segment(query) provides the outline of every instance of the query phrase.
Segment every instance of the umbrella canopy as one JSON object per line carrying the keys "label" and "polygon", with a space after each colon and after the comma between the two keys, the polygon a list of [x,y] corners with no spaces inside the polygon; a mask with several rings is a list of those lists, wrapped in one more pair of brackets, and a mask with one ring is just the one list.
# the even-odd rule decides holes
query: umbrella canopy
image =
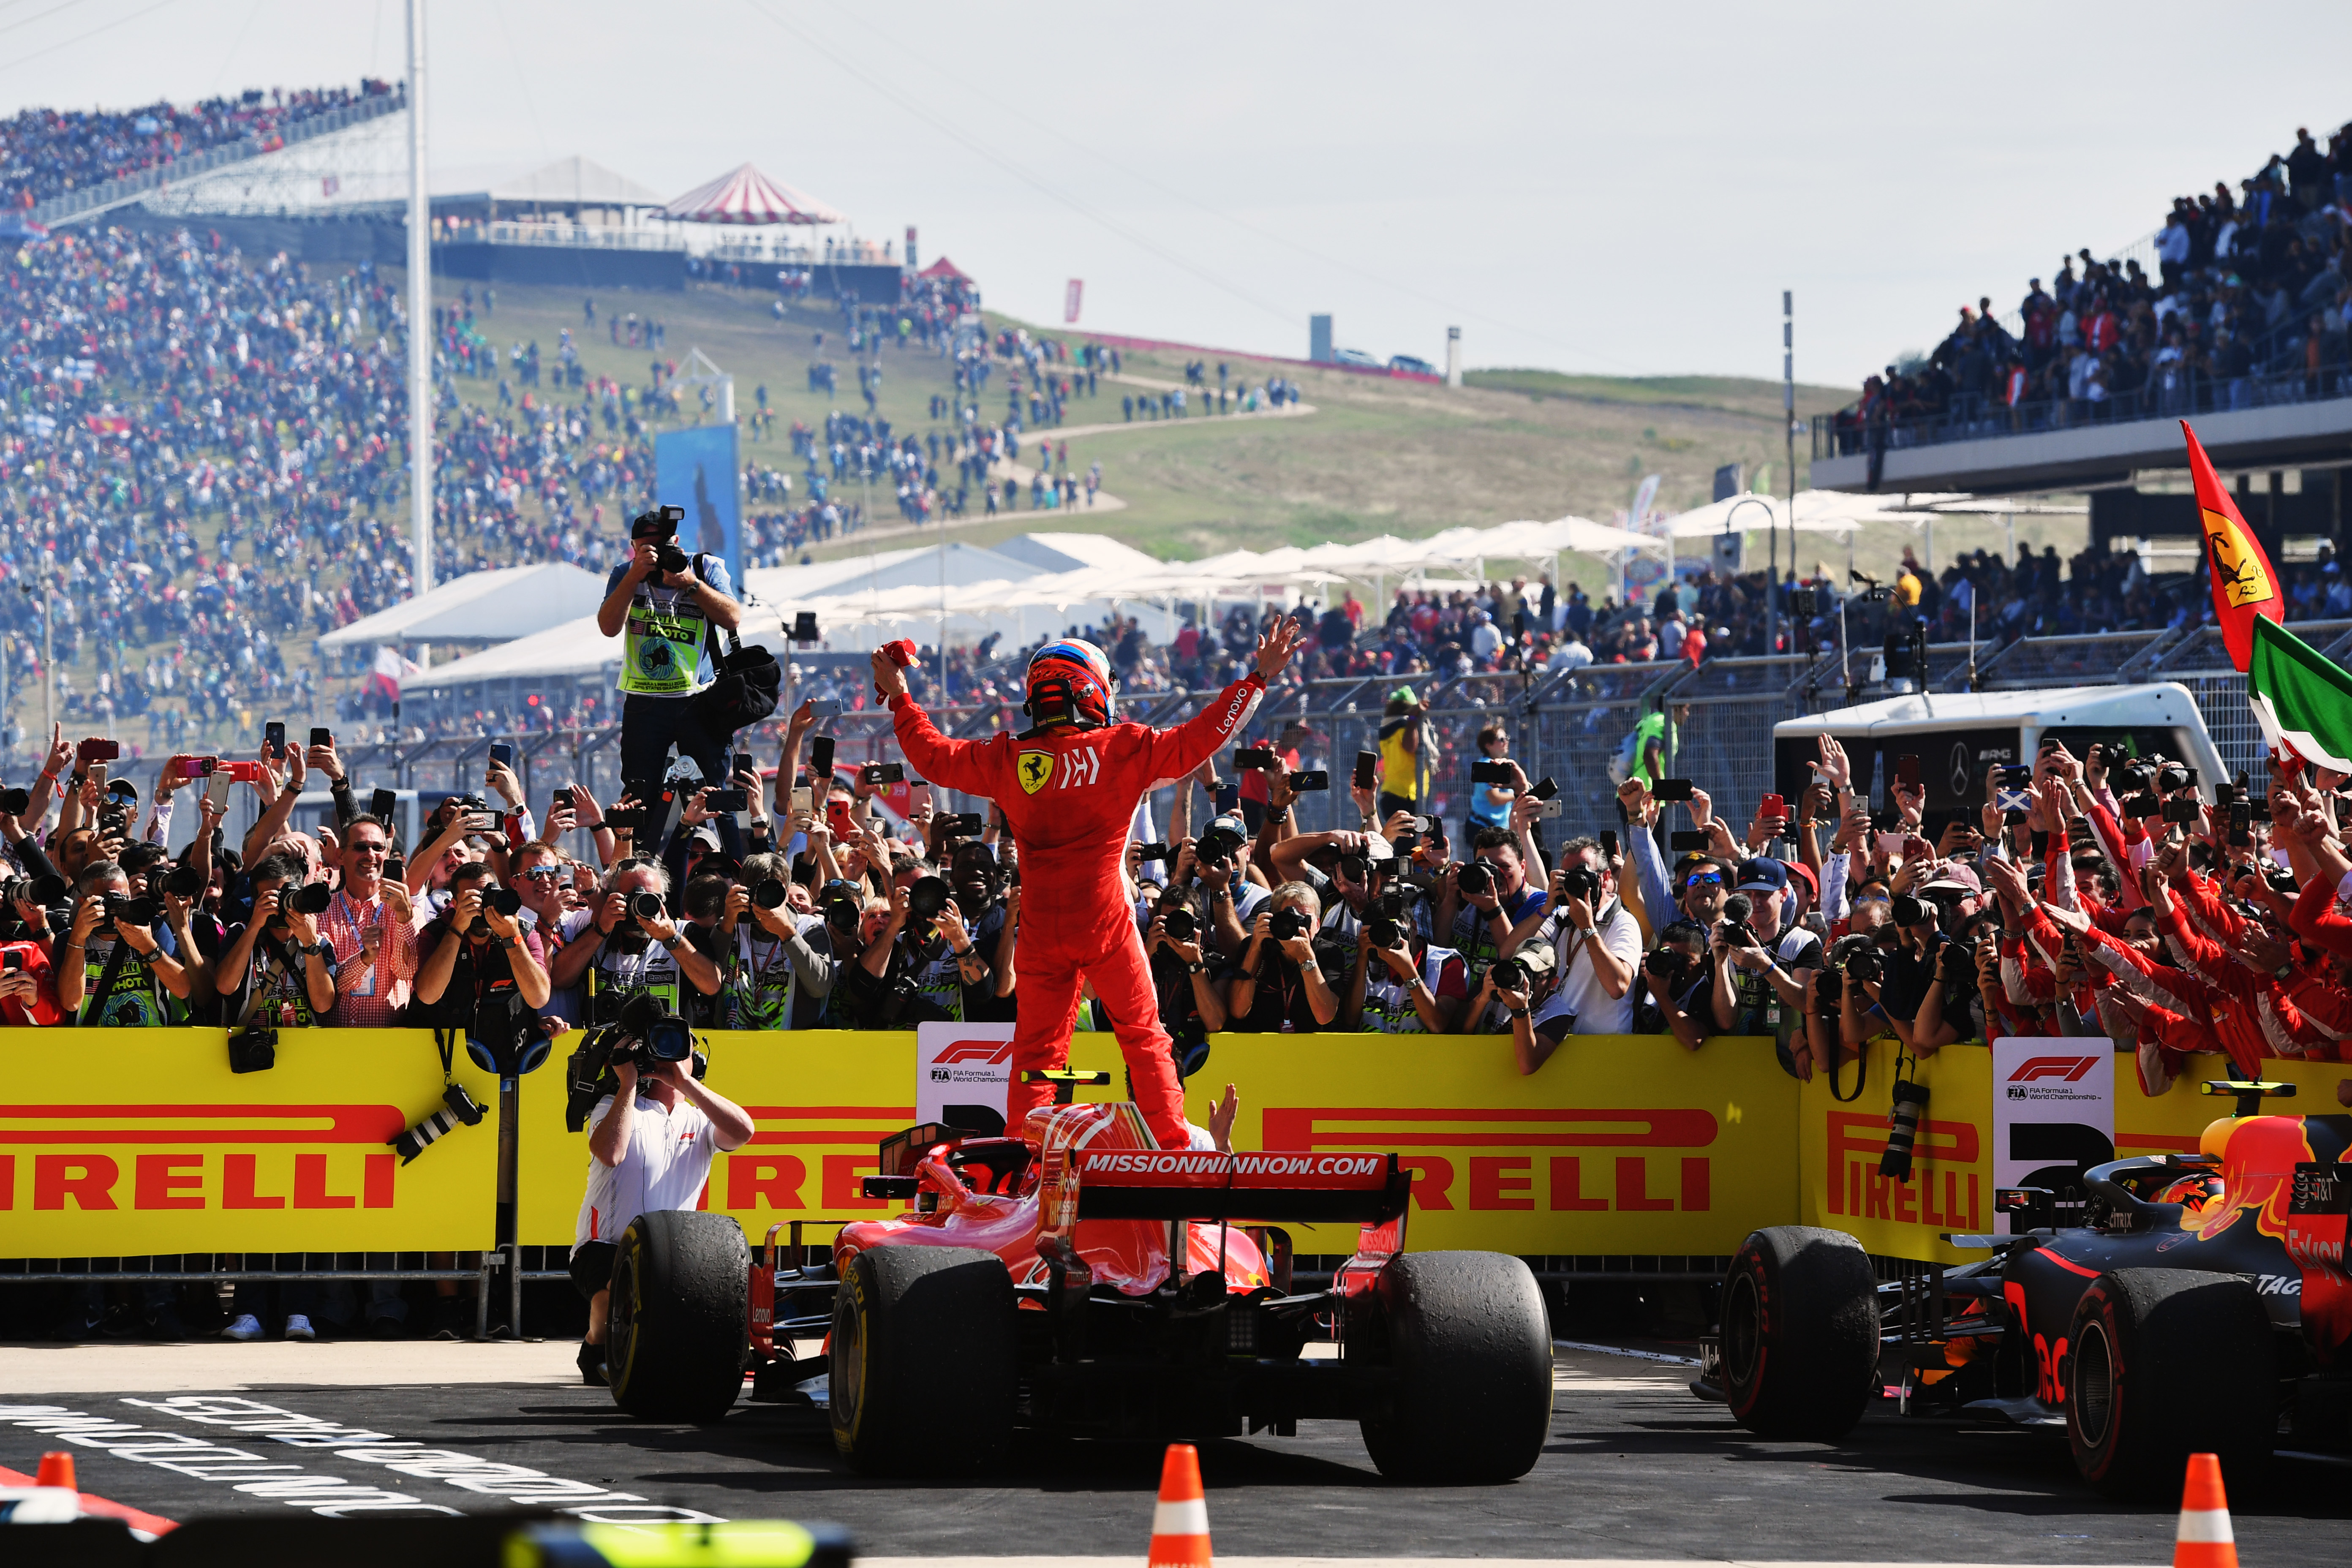
{"label": "umbrella canopy", "polygon": [[772,180],[748,163],[672,201],[662,209],[663,216],[674,220],[751,226],[779,224],[824,225],[844,222],[843,215],[803,193]]}
{"label": "umbrella canopy", "polygon": [[970,275],[965,273],[943,256],[929,266],[921,269],[918,274],[919,278],[929,279],[941,279],[952,281],[971,281]]}

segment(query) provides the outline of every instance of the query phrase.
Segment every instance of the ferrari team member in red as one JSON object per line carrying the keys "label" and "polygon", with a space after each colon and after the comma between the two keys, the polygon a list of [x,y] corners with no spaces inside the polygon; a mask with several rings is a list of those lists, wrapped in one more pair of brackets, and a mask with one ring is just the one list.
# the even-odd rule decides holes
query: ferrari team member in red
{"label": "ferrari team member in red", "polygon": [[885,648],[872,656],[876,687],[891,709],[904,757],[928,780],[995,802],[1015,837],[1024,892],[1018,941],[1017,1019],[1007,1127],[1017,1131],[1031,1110],[1051,1101],[1051,1086],[1022,1082],[1024,1072],[1065,1066],[1084,980],[1111,1016],[1139,1111],[1162,1147],[1214,1146],[1183,1117],[1181,1090],[1125,882],[1123,858],[1136,809],[1144,793],[1188,776],[1248,723],[1272,676],[1286,665],[1299,639],[1297,625],[1286,616],[1257,641],[1255,671],[1225,689],[1188,722],[1171,731],[1112,721],[1113,676],[1101,649],[1079,638],[1050,643],[1030,659],[1024,708],[1034,728],[975,742],[943,738],[908,692],[901,669]]}

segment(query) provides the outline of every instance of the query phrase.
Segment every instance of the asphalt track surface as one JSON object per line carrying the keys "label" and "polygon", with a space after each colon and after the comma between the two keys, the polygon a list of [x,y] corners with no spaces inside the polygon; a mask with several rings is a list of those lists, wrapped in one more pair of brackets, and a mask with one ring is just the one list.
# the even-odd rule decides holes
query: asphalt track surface
{"label": "asphalt track surface", "polygon": [[[1351,1425],[1306,1422],[1296,1438],[1213,1440],[1201,1446],[1211,1522],[1218,1557],[1577,1559],[2073,1564],[2161,1563],[2171,1558],[2173,1510],[2112,1505],[2074,1482],[2062,1443],[2042,1433],[1929,1426],[1876,1415],[1841,1446],[1757,1443],[1685,1391],[1686,1366],[1562,1349],[1552,1439],[1533,1473],[1512,1486],[1447,1489],[1390,1487],[1379,1479]],[[82,1490],[171,1520],[229,1512],[279,1514],[306,1503],[236,1491],[257,1475],[333,1477],[474,1513],[505,1506],[446,1480],[387,1473],[399,1442],[499,1463],[711,1517],[821,1520],[848,1526],[862,1554],[885,1557],[1143,1556],[1160,1456],[1157,1446],[1020,1440],[1009,1468],[982,1484],[887,1484],[853,1476],[832,1456],[820,1415],[745,1402],[718,1426],[643,1425],[621,1415],[603,1391],[553,1383],[465,1382],[384,1386],[242,1385],[215,1402],[180,1383],[150,1382],[145,1392],[0,1392],[0,1467],[29,1474],[45,1448],[75,1447]],[[2231,1498],[2240,1554],[2249,1565],[2343,1564],[2352,1546],[2352,1469],[2289,1460],[2263,1495]],[[233,1447],[250,1459],[162,1468],[151,1446],[140,1459],[27,1427],[38,1408],[132,1424],[150,1433]],[[360,1428],[393,1440],[372,1447],[339,1436],[303,1447],[258,1429],[255,1406]],[[940,1442],[954,1442],[954,1412],[941,1411]]]}

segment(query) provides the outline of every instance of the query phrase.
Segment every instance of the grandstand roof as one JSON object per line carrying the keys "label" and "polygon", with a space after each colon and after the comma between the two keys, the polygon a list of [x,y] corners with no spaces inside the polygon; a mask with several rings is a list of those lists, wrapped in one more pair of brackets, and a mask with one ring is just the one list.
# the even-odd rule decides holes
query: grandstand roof
{"label": "grandstand roof", "polygon": [[667,203],[663,216],[680,221],[744,225],[795,224],[822,225],[845,222],[844,215],[793,188],[773,181],[747,162],[733,170]]}
{"label": "grandstand roof", "polygon": [[658,193],[584,157],[574,155],[546,165],[488,182],[479,191],[435,193],[438,195],[478,195],[499,202],[655,207],[664,204]]}
{"label": "grandstand roof", "polygon": [[331,648],[388,643],[466,641],[507,642],[593,612],[604,595],[604,580],[593,573],[562,563],[545,563],[471,573],[325,635],[320,646]]}

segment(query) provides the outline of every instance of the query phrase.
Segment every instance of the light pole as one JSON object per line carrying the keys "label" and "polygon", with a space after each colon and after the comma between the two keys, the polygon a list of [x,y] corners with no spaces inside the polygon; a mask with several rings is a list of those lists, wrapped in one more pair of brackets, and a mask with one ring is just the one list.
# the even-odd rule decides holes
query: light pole
{"label": "light pole", "polygon": [[413,596],[421,597],[434,588],[432,526],[433,354],[430,208],[427,184],[425,0],[407,0],[406,36],[410,124],[407,217],[408,373]]}

